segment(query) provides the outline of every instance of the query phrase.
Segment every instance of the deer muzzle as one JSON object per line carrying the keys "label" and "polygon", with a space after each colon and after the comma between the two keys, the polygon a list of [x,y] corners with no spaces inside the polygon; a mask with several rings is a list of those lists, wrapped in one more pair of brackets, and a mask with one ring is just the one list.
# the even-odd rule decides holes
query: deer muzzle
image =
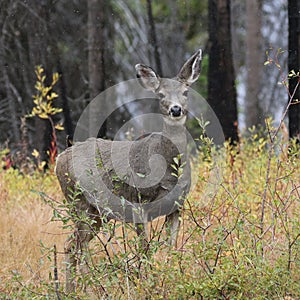
{"label": "deer muzzle", "polygon": [[175,105],[171,107],[169,113],[171,116],[175,117],[179,117],[181,116],[183,112],[181,107],[177,105]]}

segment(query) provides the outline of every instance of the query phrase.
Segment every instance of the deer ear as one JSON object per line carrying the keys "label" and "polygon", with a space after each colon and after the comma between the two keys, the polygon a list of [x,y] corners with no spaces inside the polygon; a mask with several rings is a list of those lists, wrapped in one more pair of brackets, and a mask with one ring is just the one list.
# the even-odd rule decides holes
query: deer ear
{"label": "deer ear", "polygon": [[177,76],[178,80],[190,85],[196,81],[199,77],[201,69],[202,55],[202,50],[200,49],[195,53],[193,54],[191,58],[188,59],[181,69]]}
{"label": "deer ear", "polygon": [[150,90],[154,92],[157,90],[160,85],[160,78],[151,67],[145,65],[139,64],[138,63],[135,67],[137,74],[136,74],[141,84],[145,89]]}

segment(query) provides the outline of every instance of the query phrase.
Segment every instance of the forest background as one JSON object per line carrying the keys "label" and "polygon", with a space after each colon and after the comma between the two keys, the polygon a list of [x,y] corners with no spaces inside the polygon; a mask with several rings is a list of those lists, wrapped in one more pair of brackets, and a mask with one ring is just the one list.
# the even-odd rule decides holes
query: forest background
{"label": "forest background", "polygon": [[[288,2],[283,0],[273,1],[160,1],[2,1],[0,20],[1,28],[1,62],[0,87],[1,95],[0,110],[1,114],[0,123],[1,132],[0,143],[7,146],[14,153],[21,150],[23,157],[29,156],[35,148],[45,160],[51,143],[51,131],[48,120],[42,120],[37,117],[25,120],[21,118],[30,113],[34,105],[32,97],[35,93],[35,66],[42,65],[49,84],[53,72],[58,72],[60,78],[54,90],[59,96],[54,105],[63,109],[54,119],[64,125],[64,130],[58,134],[58,149],[65,149],[65,135],[72,137],[77,122],[83,110],[91,100],[103,90],[115,84],[135,77],[134,64],[141,63],[151,65],[162,77],[174,76],[181,64],[188,56],[199,48],[204,49],[204,57],[202,77],[195,89],[207,99],[222,124],[225,137],[237,140],[237,133],[232,133],[227,127],[236,126],[240,133],[253,126],[265,126],[265,118],[272,117],[278,122],[282,112],[289,99],[284,89],[277,86],[287,74],[288,67],[289,28],[288,23]],[[125,106],[107,122],[100,135],[113,139],[116,130],[131,116],[140,113],[154,112],[159,108],[154,105],[148,107],[136,105],[129,108]],[[291,58],[299,64],[299,51],[298,47],[299,33],[296,9],[297,2],[289,1],[292,20],[297,20],[289,26],[293,26],[295,49],[289,51]],[[282,69],[274,72],[274,66],[263,66],[268,59],[265,51],[275,55],[279,48],[280,53],[277,64]],[[299,132],[299,110],[295,105],[296,115],[292,121],[296,128],[291,135],[296,137]],[[294,67],[297,71],[297,63],[293,62]],[[220,64],[225,67],[220,71]],[[225,90],[232,90],[230,95]]]}

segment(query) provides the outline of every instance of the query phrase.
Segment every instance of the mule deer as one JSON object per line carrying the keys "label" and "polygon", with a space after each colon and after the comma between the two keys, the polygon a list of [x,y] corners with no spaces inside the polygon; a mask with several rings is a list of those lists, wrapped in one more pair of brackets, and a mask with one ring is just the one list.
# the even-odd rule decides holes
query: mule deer
{"label": "mule deer", "polygon": [[107,219],[120,219],[126,222],[136,223],[137,234],[147,236],[147,231],[144,227],[146,223],[159,216],[166,216],[166,222],[170,230],[170,243],[175,245],[179,224],[179,210],[190,188],[190,170],[186,149],[187,145],[185,124],[187,116],[187,97],[188,87],[198,79],[201,67],[202,51],[198,50],[183,66],[177,76],[173,79],[161,79],[152,68],[141,64],[136,65],[137,76],[143,88],[151,91],[159,98],[161,113],[164,123],[162,132],[155,132],[136,141],[111,141],[102,139],[90,138],[83,142],[78,142],[60,154],[57,159],[56,172],[62,191],[68,201],[73,201],[72,192],[79,188],[83,192],[78,195],[74,205],[76,212],[80,213],[93,220],[93,229],[83,221],[75,221],[75,232],[69,239],[65,248],[67,268],[66,273],[66,288],[68,292],[75,290],[74,271],[78,260],[79,244],[81,251],[86,250],[89,242],[100,228],[104,214]]}

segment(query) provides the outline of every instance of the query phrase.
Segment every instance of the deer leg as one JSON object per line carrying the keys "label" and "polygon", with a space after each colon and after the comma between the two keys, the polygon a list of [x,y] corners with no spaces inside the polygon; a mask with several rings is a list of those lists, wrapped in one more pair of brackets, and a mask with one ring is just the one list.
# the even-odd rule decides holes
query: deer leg
{"label": "deer leg", "polygon": [[77,261],[76,249],[77,247],[77,235],[76,230],[66,241],[64,249],[65,253],[66,273],[66,293],[76,292],[75,291],[75,277]]}
{"label": "deer leg", "polygon": [[173,246],[176,246],[177,238],[179,230],[180,222],[180,218],[179,220],[180,214],[180,213],[177,209],[176,211],[166,217],[166,221],[167,229],[169,232],[169,244]]}
{"label": "deer leg", "polygon": [[80,274],[83,276],[89,272],[88,264],[87,264],[89,256],[88,248],[88,244],[93,238],[95,236],[101,225],[101,221],[100,218],[91,218],[95,220],[92,226],[83,222],[79,222],[76,224],[76,228],[72,236],[67,240],[65,248],[66,262],[66,292],[68,293],[75,292],[76,282],[76,268],[78,264],[79,266]]}
{"label": "deer leg", "polygon": [[[79,236],[78,251],[78,262],[79,272],[83,279],[89,272],[89,268],[88,263],[89,263],[91,259],[88,247],[89,242],[91,241],[96,234],[96,226],[93,226],[93,228],[89,227],[91,226],[86,224],[81,224],[80,228],[78,232]],[[84,290],[86,289],[85,283],[83,286]]]}

